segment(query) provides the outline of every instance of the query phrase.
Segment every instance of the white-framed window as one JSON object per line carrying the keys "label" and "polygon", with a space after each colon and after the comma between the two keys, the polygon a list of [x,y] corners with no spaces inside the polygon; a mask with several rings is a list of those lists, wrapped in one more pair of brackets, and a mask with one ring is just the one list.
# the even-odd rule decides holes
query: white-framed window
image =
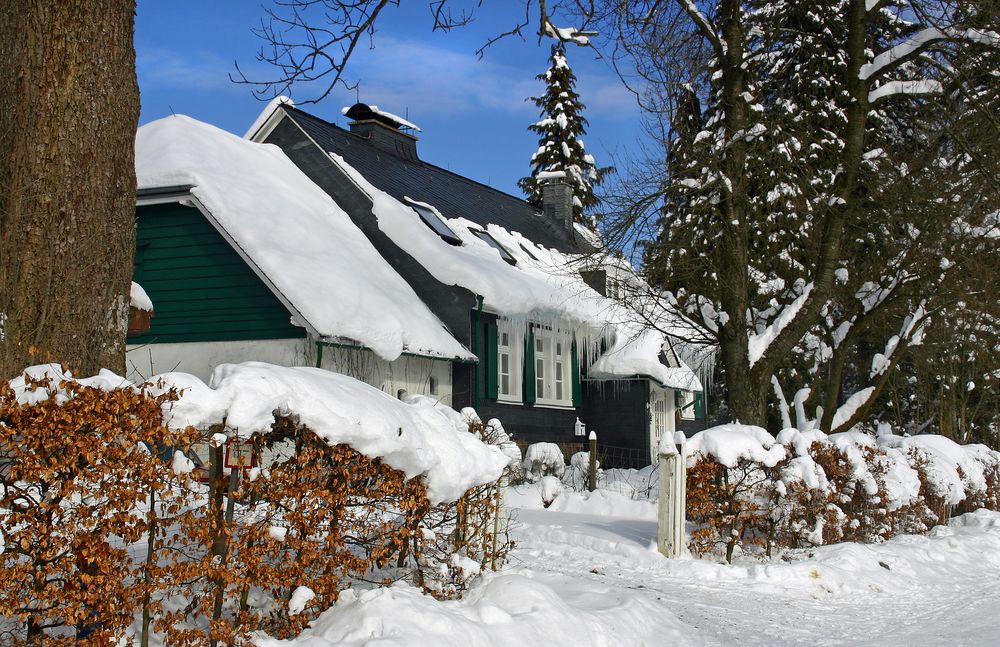
{"label": "white-framed window", "polygon": [[498,400],[504,402],[520,403],[522,399],[522,386],[523,373],[522,358],[523,332],[519,334],[512,326],[509,320],[501,319],[498,321],[497,342]]}
{"label": "white-framed window", "polygon": [[573,407],[571,369],[572,365],[571,350],[571,334],[545,326],[533,326],[534,344],[535,386],[536,403],[542,405]]}

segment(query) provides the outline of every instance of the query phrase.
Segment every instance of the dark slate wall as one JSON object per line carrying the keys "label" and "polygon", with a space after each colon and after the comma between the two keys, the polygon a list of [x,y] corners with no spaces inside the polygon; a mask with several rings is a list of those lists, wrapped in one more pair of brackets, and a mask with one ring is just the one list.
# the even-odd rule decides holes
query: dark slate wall
{"label": "dark slate wall", "polygon": [[149,333],[128,338],[129,343],[188,342],[297,338],[305,337],[305,330],[290,323],[290,313],[198,209],[174,203],[136,207],[136,253],[134,259],[133,279],[143,287],[153,302],[155,310]]}
{"label": "dark slate wall", "polygon": [[266,137],[266,142],[279,146],[292,161],[315,183],[328,193],[364,233],[379,253],[410,285],[421,299],[443,322],[457,340],[469,347],[471,343],[468,313],[476,304],[475,296],[471,291],[455,286],[446,286],[440,283],[421,265],[380,230],[372,209],[371,201],[330,158],[322,153],[290,119],[286,118]]}
{"label": "dark slate wall", "polygon": [[648,443],[649,413],[647,409],[649,398],[649,381],[644,379],[614,381],[584,381],[584,400],[579,419],[587,425],[588,430],[596,430],[599,447],[607,446],[624,449],[623,456],[634,456],[640,465],[648,465],[650,460]]}

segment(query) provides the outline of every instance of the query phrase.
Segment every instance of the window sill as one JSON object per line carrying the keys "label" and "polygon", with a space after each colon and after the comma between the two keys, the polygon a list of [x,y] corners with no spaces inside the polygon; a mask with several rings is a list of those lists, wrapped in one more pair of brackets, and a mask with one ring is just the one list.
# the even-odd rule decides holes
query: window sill
{"label": "window sill", "polygon": [[518,405],[522,405],[523,401],[519,399],[515,400],[516,399],[508,399],[500,396],[497,400],[497,404]]}
{"label": "window sill", "polygon": [[546,401],[536,400],[534,406],[538,408],[542,408],[566,410],[575,410],[576,408],[571,401],[566,402],[554,401]]}

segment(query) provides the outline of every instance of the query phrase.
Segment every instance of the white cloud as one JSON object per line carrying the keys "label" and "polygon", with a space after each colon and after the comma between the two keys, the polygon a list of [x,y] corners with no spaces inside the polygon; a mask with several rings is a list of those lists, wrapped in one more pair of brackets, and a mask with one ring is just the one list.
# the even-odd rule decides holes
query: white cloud
{"label": "white cloud", "polygon": [[[542,83],[533,77],[546,66],[546,60],[540,57],[537,71],[498,62],[488,56],[481,60],[471,53],[458,52],[431,44],[412,40],[381,36],[375,48],[356,53],[348,69],[348,81],[360,81],[360,100],[397,113],[407,109],[415,116],[431,114],[442,116],[494,111],[533,117],[538,109],[526,98],[543,92]],[[619,80],[611,75],[582,75],[578,72],[580,93],[589,113],[620,111],[624,102],[635,102]],[[353,103],[357,94],[339,89],[334,95],[345,104]]]}

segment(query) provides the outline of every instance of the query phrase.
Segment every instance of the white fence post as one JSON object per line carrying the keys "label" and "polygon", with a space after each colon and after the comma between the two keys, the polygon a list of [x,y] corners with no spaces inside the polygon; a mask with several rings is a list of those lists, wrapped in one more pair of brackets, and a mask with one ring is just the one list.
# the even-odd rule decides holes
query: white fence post
{"label": "white fence post", "polygon": [[670,433],[664,433],[661,437],[658,449],[660,492],[658,510],[658,531],[657,544],[659,552],[667,557],[678,557],[686,551],[685,532],[686,508],[686,465],[685,438],[682,432],[676,432],[672,438]]}

